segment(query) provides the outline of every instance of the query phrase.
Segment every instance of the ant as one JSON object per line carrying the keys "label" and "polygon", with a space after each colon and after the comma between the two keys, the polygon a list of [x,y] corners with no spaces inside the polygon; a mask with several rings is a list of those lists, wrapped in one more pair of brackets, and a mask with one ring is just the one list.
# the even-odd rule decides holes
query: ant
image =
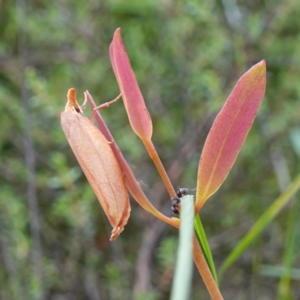
{"label": "ant", "polygon": [[173,213],[175,214],[179,214],[179,207],[181,200],[182,197],[186,195],[187,195],[190,189],[186,188],[179,188],[176,193],[176,196],[171,197],[172,202],[172,206],[171,208]]}

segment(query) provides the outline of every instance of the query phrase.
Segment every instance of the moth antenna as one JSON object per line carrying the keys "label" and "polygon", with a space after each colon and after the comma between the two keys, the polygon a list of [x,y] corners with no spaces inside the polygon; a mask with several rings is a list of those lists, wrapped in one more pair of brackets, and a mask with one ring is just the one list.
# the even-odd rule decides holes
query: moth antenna
{"label": "moth antenna", "polygon": [[107,108],[112,104],[117,101],[122,97],[122,93],[120,93],[116,98],[108,102],[102,104],[98,106],[93,109],[94,111],[99,110],[106,108]]}

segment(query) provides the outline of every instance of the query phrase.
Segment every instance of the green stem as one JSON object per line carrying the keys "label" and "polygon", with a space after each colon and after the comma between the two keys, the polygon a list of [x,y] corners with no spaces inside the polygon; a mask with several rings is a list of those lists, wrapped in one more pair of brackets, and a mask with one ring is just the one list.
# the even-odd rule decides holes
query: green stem
{"label": "green stem", "polygon": [[194,205],[193,196],[189,195],[185,195],[181,200],[181,208],[180,217],[181,219],[179,233],[179,246],[178,251],[174,278],[172,287],[171,296],[170,300],[180,300],[184,299],[186,300],[190,298],[191,283],[192,279],[193,261],[193,257],[192,253],[193,249],[193,231],[194,209]]}

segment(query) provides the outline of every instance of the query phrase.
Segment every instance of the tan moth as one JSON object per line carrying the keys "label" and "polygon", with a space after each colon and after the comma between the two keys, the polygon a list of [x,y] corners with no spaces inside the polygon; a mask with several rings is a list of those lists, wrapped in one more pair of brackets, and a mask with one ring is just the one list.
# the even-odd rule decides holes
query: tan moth
{"label": "tan moth", "polygon": [[109,143],[98,128],[83,114],[82,107],[76,102],[76,90],[72,87],[68,92],[68,101],[65,108],[65,111],[61,113],[61,124],[64,132],[74,154],[92,188],[98,199],[113,228],[110,240],[114,240],[122,232],[130,214],[130,206],[128,194],[126,189],[122,172],[118,163],[114,155]]}

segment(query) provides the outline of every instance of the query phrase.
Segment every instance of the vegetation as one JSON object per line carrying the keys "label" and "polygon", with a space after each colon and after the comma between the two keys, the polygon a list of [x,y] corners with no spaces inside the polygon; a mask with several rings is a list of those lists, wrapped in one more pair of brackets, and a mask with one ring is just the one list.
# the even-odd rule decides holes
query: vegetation
{"label": "vegetation", "polygon": [[[211,124],[239,77],[254,64],[265,58],[267,66],[267,91],[258,115],[232,171],[221,188],[201,209],[201,219],[209,240],[217,271],[236,245],[300,172],[299,86],[300,70],[299,50],[300,28],[300,7],[294,0],[280,1],[165,1],[149,0],[31,1],[19,0],[15,2],[3,1],[0,13],[0,112],[1,125],[0,138],[0,175],[1,181],[0,204],[0,299],[106,299],[169,299],[178,244],[178,231],[153,217],[132,201],[132,213],[124,231],[115,242],[109,242],[111,228],[94,194],[83,175],[62,131],[59,120],[66,102],[68,88],[76,87],[78,102],[84,90],[89,90],[98,104],[111,100],[120,93],[109,60],[108,48],[116,28],[121,27],[124,41],[153,122],[153,141],[175,187],[195,188],[199,156]],[[300,200],[296,197],[276,216],[242,255],[223,275],[219,287],[225,299],[297,299],[299,295],[299,227]],[[143,145],[131,129],[121,101],[101,113],[148,197],[157,209],[171,216],[171,202]],[[210,299],[199,275],[195,271],[192,289],[192,299]],[[289,273],[283,266],[293,267]]]}

